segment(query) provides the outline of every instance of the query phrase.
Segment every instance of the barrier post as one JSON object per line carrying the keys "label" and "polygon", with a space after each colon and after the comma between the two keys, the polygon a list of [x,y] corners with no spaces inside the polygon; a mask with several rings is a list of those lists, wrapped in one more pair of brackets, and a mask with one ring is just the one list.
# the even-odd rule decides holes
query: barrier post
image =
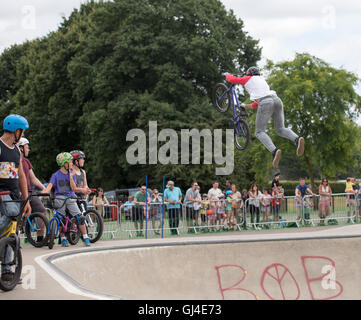
{"label": "barrier post", "polygon": [[145,198],[146,206],[145,210],[146,220],[145,235],[145,239],[147,239],[148,221],[148,211],[147,213],[148,205],[147,196],[148,194],[148,180],[146,175],[146,189]]}
{"label": "barrier post", "polygon": [[163,190],[162,203],[162,224],[161,237],[163,240],[164,234],[164,210],[165,212],[164,207],[164,193],[165,189],[164,191],[165,181],[165,176],[163,176],[162,186]]}

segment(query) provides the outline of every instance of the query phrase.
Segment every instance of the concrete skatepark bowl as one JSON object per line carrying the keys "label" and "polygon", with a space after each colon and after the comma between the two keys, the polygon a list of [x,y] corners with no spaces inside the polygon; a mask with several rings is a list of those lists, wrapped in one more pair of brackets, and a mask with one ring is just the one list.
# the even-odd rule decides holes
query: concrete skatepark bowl
{"label": "concrete skatepark bowl", "polygon": [[[12,292],[0,294],[0,299],[101,299],[194,300],[226,300],[233,299],[286,300],[361,299],[361,274],[359,270],[358,252],[361,248],[361,225],[291,232],[253,233],[232,235],[139,240],[103,241],[92,247],[53,251],[24,248],[25,263],[34,263],[37,267],[37,294],[23,289],[20,285]],[[45,290],[53,283],[57,285],[57,291]],[[39,293],[45,291],[48,294],[44,297]]]}

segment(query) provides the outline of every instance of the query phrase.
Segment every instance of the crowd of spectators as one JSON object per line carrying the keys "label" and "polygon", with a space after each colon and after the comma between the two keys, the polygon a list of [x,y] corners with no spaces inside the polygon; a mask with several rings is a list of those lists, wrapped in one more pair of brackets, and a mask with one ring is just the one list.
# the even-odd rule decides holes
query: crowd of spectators
{"label": "crowd of spectators", "polygon": [[[189,188],[183,194],[180,188],[172,181],[168,181],[166,188],[163,195],[156,188],[145,196],[146,189],[144,185],[133,197],[129,196],[128,201],[121,205],[125,213],[135,224],[138,235],[142,235],[143,223],[147,206],[153,231],[158,234],[161,227],[162,213],[167,213],[169,228],[172,234],[177,234],[180,220],[184,216],[188,232],[192,234],[196,231],[211,232],[223,230],[247,229],[247,216],[250,216],[250,225],[257,230],[269,226],[269,222],[278,223],[280,219],[281,208],[284,197],[284,189],[280,181],[280,172],[275,172],[270,186],[261,188],[255,183],[248,189],[239,190],[229,179],[221,189],[218,181],[214,181],[211,188],[202,190],[197,182],[193,181]],[[296,211],[299,219],[302,215],[306,225],[311,225],[310,211],[318,209],[319,225],[324,225],[325,221],[331,214],[331,202],[332,190],[326,178],[322,179],[317,191],[319,198],[317,202],[318,208],[315,208],[314,199],[315,194],[307,183],[305,178],[300,178],[299,183],[295,189],[294,195]],[[355,178],[350,178],[345,189],[347,196],[347,210],[349,217],[353,214],[357,207],[361,208],[361,188],[355,182]],[[360,206],[357,206],[356,198],[359,200]],[[164,200],[165,206],[161,206]],[[361,217],[361,209],[358,213]]]}

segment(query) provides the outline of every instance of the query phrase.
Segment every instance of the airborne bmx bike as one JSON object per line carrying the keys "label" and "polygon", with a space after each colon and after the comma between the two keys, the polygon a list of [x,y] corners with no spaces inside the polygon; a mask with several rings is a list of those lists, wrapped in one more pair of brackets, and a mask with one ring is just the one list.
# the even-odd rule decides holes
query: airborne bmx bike
{"label": "airborne bmx bike", "polygon": [[223,83],[217,83],[212,92],[212,101],[215,107],[218,111],[222,113],[226,113],[232,105],[233,111],[233,116],[230,121],[234,128],[234,142],[236,147],[240,150],[244,150],[248,147],[250,140],[250,130],[247,121],[244,119],[249,116],[244,106],[239,104],[239,101],[235,90],[235,86],[233,83],[229,88]]}

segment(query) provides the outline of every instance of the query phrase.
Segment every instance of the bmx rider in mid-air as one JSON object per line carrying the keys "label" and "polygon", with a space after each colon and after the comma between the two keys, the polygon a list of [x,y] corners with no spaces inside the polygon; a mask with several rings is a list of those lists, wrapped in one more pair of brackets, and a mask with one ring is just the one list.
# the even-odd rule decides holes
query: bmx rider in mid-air
{"label": "bmx rider in mid-air", "polygon": [[226,81],[235,84],[241,84],[250,95],[250,99],[254,102],[251,104],[242,105],[246,108],[258,109],[256,117],[255,128],[255,135],[268,150],[272,153],[273,161],[273,167],[277,167],[279,163],[281,155],[281,150],[274,145],[271,139],[265,131],[270,118],[273,117],[276,134],[280,136],[288,139],[294,142],[297,147],[297,156],[302,156],[304,152],[304,138],[297,135],[290,129],[284,127],[284,115],[283,104],[281,100],[277,95],[275,91],[270,90],[269,86],[265,79],[261,75],[259,69],[256,67],[250,67],[247,71],[246,76],[241,77],[237,77],[230,74],[226,74]]}

